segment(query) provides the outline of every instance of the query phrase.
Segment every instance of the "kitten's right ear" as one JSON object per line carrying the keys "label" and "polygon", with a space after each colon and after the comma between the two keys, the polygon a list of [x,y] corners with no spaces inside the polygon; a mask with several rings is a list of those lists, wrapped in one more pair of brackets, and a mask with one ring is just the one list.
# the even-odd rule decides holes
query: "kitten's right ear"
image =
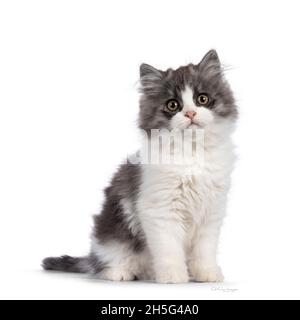
{"label": "kitten's right ear", "polygon": [[162,74],[163,73],[159,70],[155,68],[148,64],[143,63],[140,67],[140,78],[147,77],[155,79],[160,78],[161,78]]}
{"label": "kitten's right ear", "polygon": [[140,92],[149,96],[154,95],[154,96],[158,93],[159,93],[161,87],[161,83],[163,79],[163,71],[161,71],[147,64],[141,64],[140,69],[140,85],[139,90]]}

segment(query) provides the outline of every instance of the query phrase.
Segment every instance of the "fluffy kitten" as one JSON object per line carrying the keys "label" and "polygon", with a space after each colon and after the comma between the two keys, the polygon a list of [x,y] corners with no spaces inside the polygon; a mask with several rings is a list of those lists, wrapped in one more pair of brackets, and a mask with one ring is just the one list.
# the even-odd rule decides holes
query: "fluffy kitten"
{"label": "fluffy kitten", "polygon": [[216,260],[217,247],[220,229],[225,212],[226,200],[234,158],[231,135],[237,115],[237,110],[232,93],[226,81],[216,51],[210,50],[198,65],[189,65],[173,70],[161,71],[145,64],[141,64],[140,71],[141,97],[140,102],[139,127],[149,133],[153,129],[164,129],[182,131],[186,129],[202,129],[204,133],[204,163],[191,162],[185,165],[167,164],[123,164],[113,178],[111,184],[105,191],[106,198],[100,215],[95,216],[92,237],[91,252],[85,257],[75,258],[67,256],[55,258],[46,258],[43,262],[43,267],[47,270],[54,270],[97,274],[102,279],[117,280],[151,279],[161,283],[182,283],[190,280],[204,282],[216,282],[224,279]]}

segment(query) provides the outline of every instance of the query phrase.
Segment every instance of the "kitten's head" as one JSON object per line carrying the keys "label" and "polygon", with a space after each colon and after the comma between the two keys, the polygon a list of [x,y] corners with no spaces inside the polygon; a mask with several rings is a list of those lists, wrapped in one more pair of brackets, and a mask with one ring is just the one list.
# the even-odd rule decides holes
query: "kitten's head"
{"label": "kitten's head", "polygon": [[212,50],[207,53],[199,64],[181,67],[175,70],[160,71],[151,66],[143,63],[140,68],[140,74],[141,92],[139,124],[141,128],[145,130],[158,129],[167,129],[171,130],[175,129],[204,128],[215,123],[220,123],[220,121],[233,121],[237,116],[237,111],[232,93],[228,84],[224,77],[218,56],[215,50]]}

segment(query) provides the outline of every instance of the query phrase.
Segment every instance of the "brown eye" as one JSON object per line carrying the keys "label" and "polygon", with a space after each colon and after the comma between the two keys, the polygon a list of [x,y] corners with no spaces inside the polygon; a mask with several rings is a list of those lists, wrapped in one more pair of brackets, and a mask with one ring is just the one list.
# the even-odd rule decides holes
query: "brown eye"
{"label": "brown eye", "polygon": [[197,101],[199,105],[207,105],[209,101],[209,97],[205,94],[201,94],[197,97]]}
{"label": "brown eye", "polygon": [[169,111],[173,112],[177,111],[179,107],[179,103],[174,99],[170,100],[169,100],[166,105],[166,107]]}

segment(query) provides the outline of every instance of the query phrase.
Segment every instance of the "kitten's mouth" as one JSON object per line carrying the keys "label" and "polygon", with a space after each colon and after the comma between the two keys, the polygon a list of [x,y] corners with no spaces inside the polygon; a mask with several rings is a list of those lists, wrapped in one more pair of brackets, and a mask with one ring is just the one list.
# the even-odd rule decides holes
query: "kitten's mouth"
{"label": "kitten's mouth", "polygon": [[192,121],[191,121],[189,125],[186,127],[189,129],[195,129],[200,128],[200,125]]}

